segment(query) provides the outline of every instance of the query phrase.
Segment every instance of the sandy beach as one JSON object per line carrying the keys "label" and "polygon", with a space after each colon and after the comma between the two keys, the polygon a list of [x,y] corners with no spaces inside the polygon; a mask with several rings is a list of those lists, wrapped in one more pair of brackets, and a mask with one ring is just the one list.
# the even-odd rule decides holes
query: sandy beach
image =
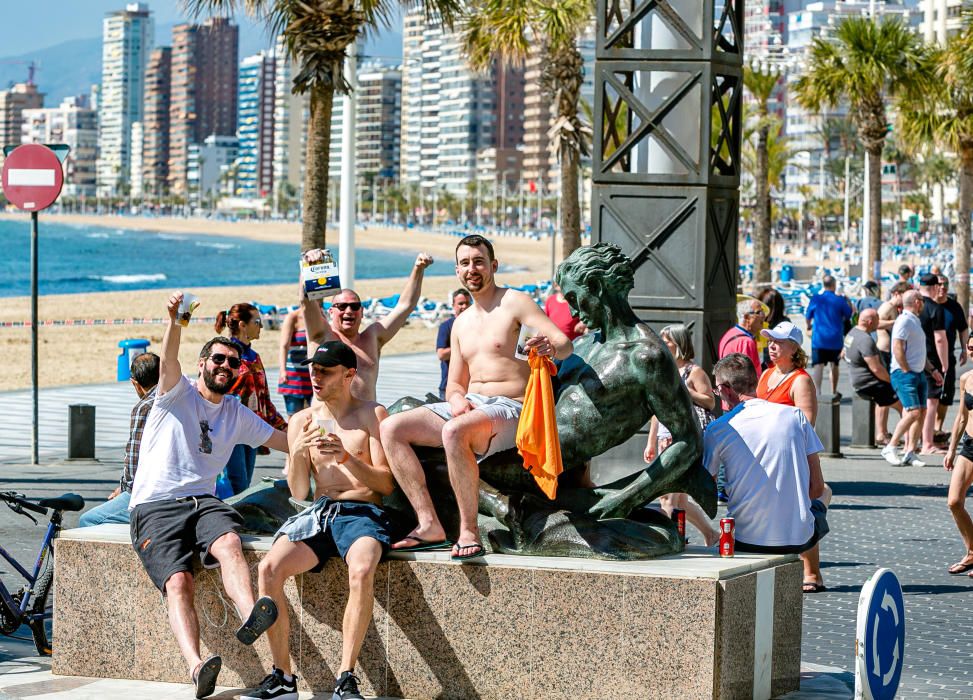
{"label": "sandy beach", "polygon": [[[158,352],[164,327],[160,325],[133,324],[116,326],[39,327],[39,370],[41,386],[61,386],[115,381],[119,340],[127,338],[147,338]],[[163,233],[196,233],[295,243],[300,242],[300,226],[294,223],[209,221],[202,219],[146,219],[130,217],[44,216],[46,222],[156,231]],[[41,296],[38,303],[40,320],[70,319],[162,318],[168,291],[155,289],[134,291]],[[550,242],[503,237],[494,240],[500,262],[524,270],[497,276],[502,284],[520,285],[550,278]],[[357,229],[356,246],[415,252],[425,251],[440,259],[452,259],[457,237],[392,228]],[[240,301],[257,301],[263,304],[286,305],[296,303],[296,284],[225,287],[195,287],[191,290],[201,298],[199,316],[212,317],[220,310]],[[30,328],[0,328],[0,391],[30,387]],[[383,354],[434,351],[436,329],[419,322],[411,322],[385,347]],[[184,331],[180,359],[186,368],[194,365],[199,347],[216,333],[212,323],[193,323]],[[356,288],[363,297],[383,297],[400,292],[407,279],[403,278],[357,280]],[[0,300],[0,321],[22,321],[30,318],[29,297],[10,297]],[[458,283],[454,276],[426,277],[421,294],[431,300],[445,300]],[[278,367],[280,333],[267,329],[254,345],[268,367]],[[337,232],[328,231],[329,247],[336,248]],[[22,215],[0,215],[4,218],[27,221]]]}

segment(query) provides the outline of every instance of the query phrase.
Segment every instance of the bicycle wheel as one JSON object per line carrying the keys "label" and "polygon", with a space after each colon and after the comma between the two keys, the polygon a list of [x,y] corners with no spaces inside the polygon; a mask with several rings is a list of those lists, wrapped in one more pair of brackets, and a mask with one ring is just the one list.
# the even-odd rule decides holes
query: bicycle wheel
{"label": "bicycle wheel", "polygon": [[[54,549],[52,543],[42,569],[34,586],[34,595],[29,611],[31,615],[51,614],[53,606],[51,593],[53,588],[54,562]],[[50,656],[52,652],[51,638],[52,634],[52,618],[48,618],[31,620],[29,624],[38,654],[44,656]]]}

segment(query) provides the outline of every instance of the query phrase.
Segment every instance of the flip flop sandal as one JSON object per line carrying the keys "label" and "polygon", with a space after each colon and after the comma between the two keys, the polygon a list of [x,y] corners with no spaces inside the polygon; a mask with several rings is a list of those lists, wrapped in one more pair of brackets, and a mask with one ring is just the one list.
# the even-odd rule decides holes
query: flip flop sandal
{"label": "flip flop sandal", "polygon": [[804,594],[815,593],[823,592],[827,590],[826,586],[824,584],[820,584],[814,581],[804,581],[802,584],[802,591]]}
{"label": "flip flop sandal", "polygon": [[412,540],[418,544],[402,547],[392,547],[389,552],[412,552],[436,550],[440,550],[448,548],[452,546],[452,541],[445,539],[438,541],[434,541],[424,540],[415,536],[407,536],[400,541]]}
{"label": "flip flop sandal", "polygon": [[963,574],[972,570],[973,570],[973,562],[958,562],[948,567],[948,573],[951,575],[956,575]]}
{"label": "flip flop sandal", "polygon": [[273,625],[277,618],[278,614],[277,606],[270,597],[264,596],[257,600],[248,618],[236,632],[236,636],[240,642],[248,646],[253,644],[260,635]]}
{"label": "flip flop sandal", "polygon": [[198,699],[204,698],[214,693],[216,685],[217,677],[221,669],[222,661],[220,656],[214,655],[201,662],[192,676],[193,683],[196,689],[195,696]]}
{"label": "flip flop sandal", "polygon": [[467,549],[472,549],[472,552],[465,554],[451,554],[451,560],[456,561],[461,561],[481,557],[485,555],[485,550],[481,542],[477,542],[466,544],[458,542],[454,545],[458,550]]}

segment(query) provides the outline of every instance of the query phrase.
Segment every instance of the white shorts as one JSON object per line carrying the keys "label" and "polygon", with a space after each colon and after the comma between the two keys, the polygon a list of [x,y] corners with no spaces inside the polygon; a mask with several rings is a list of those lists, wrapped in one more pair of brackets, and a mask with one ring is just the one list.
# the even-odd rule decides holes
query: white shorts
{"label": "white shorts", "polygon": [[[473,393],[467,393],[466,398],[476,409],[487,415],[491,422],[492,428],[492,434],[486,450],[482,455],[477,454],[477,461],[481,461],[492,454],[513,448],[516,442],[516,435],[523,404],[507,397],[500,396],[490,397]],[[439,403],[425,404],[421,406],[428,409],[447,421],[453,418],[449,401]]]}

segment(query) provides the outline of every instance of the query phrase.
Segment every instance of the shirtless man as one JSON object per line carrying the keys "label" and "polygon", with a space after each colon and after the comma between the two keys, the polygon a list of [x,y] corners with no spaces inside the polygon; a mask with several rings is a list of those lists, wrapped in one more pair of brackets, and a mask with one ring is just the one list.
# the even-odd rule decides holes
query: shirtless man
{"label": "shirtless man", "polygon": [[[433,258],[425,253],[420,253],[396,305],[389,314],[369,325],[364,331],[360,331],[363,315],[361,298],[354,290],[344,289],[332,299],[328,313],[329,321],[326,325],[320,313],[304,313],[307,335],[307,353],[311,357],[319,343],[329,340],[340,340],[352,348],[358,359],[358,371],[352,385],[352,394],[365,401],[374,401],[376,397],[376,386],[381,350],[405,324],[419,300],[425,268],[433,263]],[[305,253],[305,257],[310,263],[320,260],[321,250],[312,250]],[[305,310],[312,305],[301,293],[301,307]]]}
{"label": "shirtless man", "polygon": [[498,265],[491,242],[478,235],[462,238],[456,249],[456,273],[462,285],[472,293],[475,304],[455,320],[451,335],[451,353],[446,391],[447,402],[425,405],[390,417],[381,427],[381,437],[394,475],[417,514],[418,525],[407,537],[392,546],[398,550],[431,549],[448,545],[444,529],[432,504],[422,467],[411,445],[445,447],[450,481],[457,501],[460,518],[459,536],[452,548],[452,559],[466,559],[484,554],[477,523],[479,474],[478,460],[513,446],[529,373],[528,363],[513,357],[521,325],[537,328],[537,334],[525,343],[539,354],[565,359],[572,353],[573,345],[529,296],[516,290],[497,287],[494,278]]}
{"label": "shirtless man", "polygon": [[[390,544],[388,520],[381,506],[382,495],[390,495],[395,485],[379,438],[379,425],[389,415],[381,404],[356,398],[351,392],[357,372],[357,354],[340,340],[323,342],[308,360],[316,404],[294,415],[288,431],[291,465],[287,481],[294,499],[306,498],[313,478],[313,506],[288,520],[279,530],[271,550],[258,567],[258,581],[260,593],[275,600],[280,615],[267,632],[274,667],[258,688],[241,696],[241,700],[298,699],[289,653],[289,618],[283,587],[288,578],[309,571],[320,572],[329,558],[341,555],[349,570],[349,596],[343,620],[342,658],[333,698],[346,700],[362,698],[354,671],[361,646],[372,615],[374,578],[377,565]],[[331,421],[331,431],[324,435],[318,421]]]}

